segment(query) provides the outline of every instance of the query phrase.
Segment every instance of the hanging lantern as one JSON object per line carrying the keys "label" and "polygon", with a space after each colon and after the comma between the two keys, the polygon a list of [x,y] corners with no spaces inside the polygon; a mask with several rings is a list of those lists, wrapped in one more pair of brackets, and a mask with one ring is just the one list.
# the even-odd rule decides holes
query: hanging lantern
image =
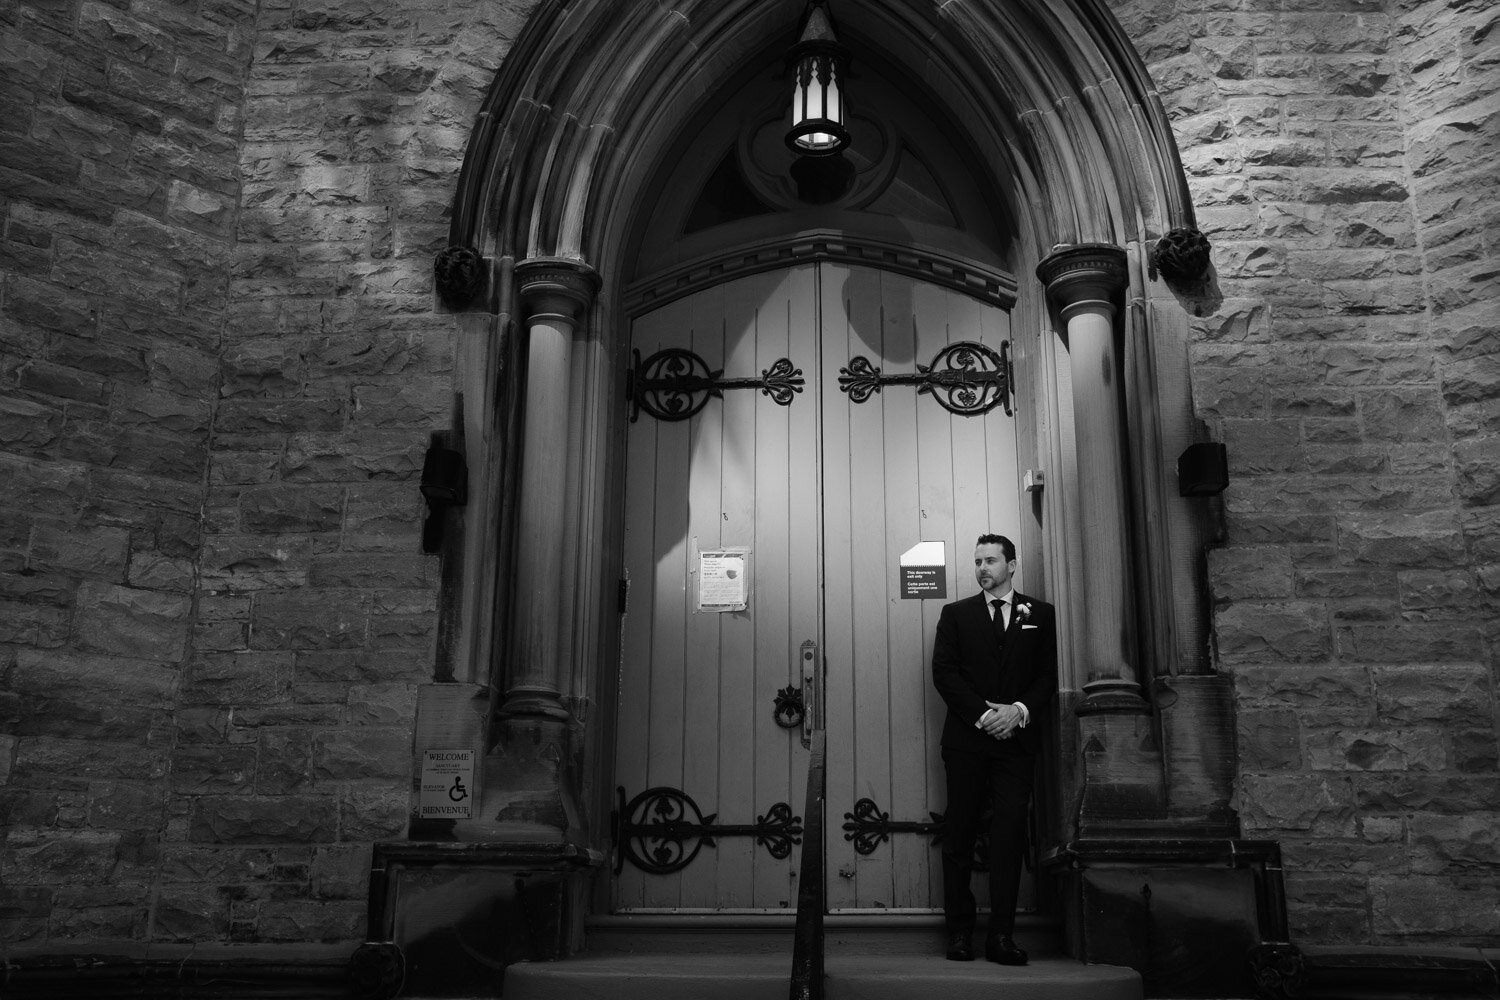
{"label": "hanging lantern", "polygon": [[813,0],[800,39],[788,55],[788,64],[793,69],[795,86],[790,129],[786,136],[788,147],[801,156],[831,156],[843,150],[849,144],[849,134],[846,128],[842,87],[847,65],[846,50],[835,38],[830,18],[822,0]]}

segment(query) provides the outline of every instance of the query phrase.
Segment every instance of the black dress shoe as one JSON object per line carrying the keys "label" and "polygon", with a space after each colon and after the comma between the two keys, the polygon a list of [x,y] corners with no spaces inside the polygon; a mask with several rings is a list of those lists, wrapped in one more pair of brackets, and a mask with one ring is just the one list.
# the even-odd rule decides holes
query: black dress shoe
{"label": "black dress shoe", "polygon": [[985,951],[987,960],[1003,965],[1016,966],[1022,966],[1028,963],[1028,953],[1015,944],[1010,936],[987,939]]}
{"label": "black dress shoe", "polygon": [[949,933],[946,959],[954,961],[972,961],[974,957],[971,941],[971,935],[967,932],[956,931]]}

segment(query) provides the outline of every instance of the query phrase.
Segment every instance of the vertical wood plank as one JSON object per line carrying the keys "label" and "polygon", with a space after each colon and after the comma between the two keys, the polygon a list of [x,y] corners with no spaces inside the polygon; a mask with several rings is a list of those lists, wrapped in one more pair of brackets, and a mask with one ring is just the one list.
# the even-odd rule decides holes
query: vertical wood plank
{"label": "vertical wood plank", "polygon": [[[819,356],[818,269],[808,264],[789,271],[786,314],[776,319],[786,330],[785,355],[762,354],[762,368],[784,355],[803,371],[806,387],[788,410],[784,427],[784,446],[769,455],[764,466],[767,484],[784,480],[785,510],[767,511],[758,521],[758,530],[785,539],[780,554],[782,575],[769,577],[764,585],[768,590],[784,583],[788,630],[784,636],[768,630],[763,644],[774,651],[761,662],[763,692],[773,686],[802,687],[801,648],[805,641],[815,642],[821,657],[825,642],[822,630],[822,579],[823,523],[821,515],[821,427],[823,402],[819,386],[829,378]],[[785,732],[787,753],[760,776],[759,801],[767,802],[771,788],[784,782],[792,789],[787,801],[799,815],[806,798],[808,751],[802,747],[799,731]],[[778,871],[777,879],[759,883],[767,893],[764,904],[778,908],[795,908],[799,847]]]}
{"label": "vertical wood plank", "polygon": [[[640,517],[640,512],[654,509],[656,477],[656,422],[630,425],[626,437],[625,507],[632,515],[625,521],[623,563],[630,584],[629,601],[622,625],[618,692],[614,782],[630,798],[647,787],[646,747],[640,723],[649,713],[655,572],[654,561],[655,519]],[[643,906],[644,875],[628,864],[615,879],[612,903],[617,911]],[[638,346],[656,341],[653,313],[633,324],[632,339]]]}
{"label": "vertical wood plank", "polygon": [[[853,806],[857,781],[854,741],[860,723],[855,714],[854,613],[850,499],[853,491],[850,419],[851,407],[838,391],[835,373],[855,354],[866,352],[850,314],[850,300],[856,293],[846,267],[827,263],[819,264],[819,316],[823,378],[819,390],[823,408],[820,432],[823,454],[821,504],[824,529],[823,568],[823,652],[826,666],[824,687],[826,723],[830,735],[827,765],[827,814],[836,820]],[[854,875],[858,867],[850,844],[830,833],[827,839],[827,903],[834,910],[856,906],[857,896]],[[830,828],[838,829],[840,823],[830,822]]]}
{"label": "vertical wood plank", "polygon": [[[764,719],[754,696],[754,665],[752,641],[755,623],[764,612],[757,593],[750,592],[747,611],[709,614],[718,624],[716,710],[718,720],[717,789],[716,803],[721,822],[752,821],[754,766],[745,759],[759,754],[760,724]],[[759,445],[758,406],[754,394],[743,390],[727,392],[712,404],[722,416],[718,504],[712,512],[717,524],[719,545],[749,547],[754,562],[753,512],[758,493],[755,478],[755,453]],[[732,283],[724,287],[723,320],[724,338],[722,366],[727,377],[740,377],[753,373],[761,296],[769,290],[762,281],[752,280]],[[751,907],[754,899],[754,843],[746,838],[721,838],[714,852],[717,869],[716,893],[711,904],[725,908]],[[750,756],[736,751],[736,747],[754,747]]]}
{"label": "vertical wood plank", "polygon": [[[882,541],[887,554],[890,596],[886,602],[890,703],[890,740],[891,782],[887,806],[895,818],[925,820],[929,814],[929,759],[937,754],[937,731],[929,731],[926,713],[931,636],[924,628],[924,611],[944,602],[905,600],[899,598],[899,562],[901,554],[921,540],[943,541],[950,553],[953,544],[941,533],[941,517],[934,519],[923,504],[917,467],[919,407],[931,406],[933,401],[912,391],[886,393],[883,405],[883,437],[894,474],[886,475],[887,513]],[[904,276],[884,272],[881,276],[886,360],[905,371],[927,360],[920,354],[916,281]],[[892,839],[892,905],[905,909],[932,907],[932,853],[928,838],[908,835]]]}
{"label": "vertical wood plank", "polygon": [[[648,786],[668,786],[685,789],[683,725],[688,616],[691,593],[687,571],[690,554],[691,524],[687,493],[662,486],[687,481],[691,472],[691,455],[700,429],[691,422],[658,424],[657,493],[653,510],[639,514],[656,520],[654,622],[651,652],[651,697],[647,714]],[[682,875],[647,876],[643,904],[649,908],[682,906]],[[690,345],[696,313],[689,301],[672,310],[659,347],[669,346]]]}
{"label": "vertical wood plank", "polygon": [[[982,533],[992,531],[1014,535],[1014,528],[990,522],[989,508],[986,433],[987,424],[996,417],[993,411],[984,417],[948,417],[948,424],[954,458],[951,475],[952,515],[955,557],[959,565],[956,597],[975,593],[979,589],[972,573],[972,554],[976,538]],[[981,319],[982,307],[972,300],[934,289],[933,298],[941,301],[947,317],[947,335],[944,342],[923,346],[935,352],[946,343],[962,341],[984,341]],[[976,877],[973,888],[981,906],[987,905],[987,881]],[[934,775],[942,775],[941,761],[932,768]],[[1007,420],[1001,410],[998,420]],[[938,716],[943,714],[938,700]],[[998,344],[985,344],[998,350]]]}
{"label": "vertical wood plank", "polygon": [[[733,821],[734,813],[726,808],[719,789],[720,724],[719,706],[721,614],[696,611],[698,553],[721,546],[722,457],[725,437],[735,432],[726,417],[722,400],[712,398],[700,413],[687,422],[693,426],[693,446],[686,477],[689,527],[687,599],[684,606],[686,641],[684,656],[682,718],[683,787],[707,813],[716,813],[722,821]],[[725,299],[729,289],[719,286],[689,298],[693,305],[691,349],[705,361],[711,371],[725,369],[726,331]],[[680,906],[692,908],[715,905],[720,851],[707,848],[683,873]]]}
{"label": "vertical wood plank", "polygon": [[[632,577],[631,607],[624,623],[615,779],[630,798],[656,783],[679,784],[681,756],[653,746],[650,736],[663,692],[670,698],[670,686],[661,673],[670,674],[681,650],[680,614],[671,613],[681,605],[685,501],[659,490],[659,483],[672,481],[685,462],[689,428],[644,418],[628,430],[627,507],[625,566]],[[616,906],[638,907],[669,900],[675,905],[676,878],[664,882],[628,866],[622,872]],[[672,332],[686,325],[684,304],[674,304],[636,321],[633,338],[645,357],[671,341]]]}
{"label": "vertical wood plank", "polygon": [[[926,538],[945,540],[949,565],[949,602],[974,591],[970,562],[973,538],[962,525],[956,507],[960,495],[954,480],[981,457],[965,449],[961,423],[976,418],[952,416],[932,398],[922,396],[916,400],[917,453],[914,457]],[[942,602],[923,602],[922,642],[923,728],[927,735],[923,769],[925,773],[923,815],[946,810],[944,773],[938,741],[947,709],[931,685],[931,651]],[[952,316],[950,294],[935,286],[919,282],[912,291],[915,364],[928,364],[949,343],[970,338],[961,318]],[[929,843],[924,846],[928,874],[927,905],[941,907],[940,850]]]}
{"label": "vertical wood plank", "polygon": [[[889,610],[897,575],[888,558],[886,524],[900,513],[887,507],[886,482],[905,473],[904,456],[887,451],[883,415],[886,405],[900,406],[910,390],[894,394],[880,393],[864,404],[846,403],[849,427],[849,495],[829,500],[828,519],[846,519],[849,529],[848,567],[828,566],[829,581],[847,579],[850,596],[850,617],[853,718],[854,786],[843,795],[829,796],[849,810],[860,797],[874,798],[884,809],[890,809],[893,791],[893,741],[897,739],[890,700]],[[870,352],[881,365],[887,353],[887,289],[882,272],[866,268],[848,268],[846,298],[851,337],[844,351],[843,364],[855,353]],[[871,854],[852,857],[855,867],[855,905],[885,909],[894,906],[892,852],[884,847]]]}
{"label": "vertical wood plank", "polygon": [[[761,698],[756,683],[756,632],[765,625],[785,632],[786,622],[778,622],[777,589],[761,576],[761,562],[769,553],[763,552],[755,530],[757,505],[785,489],[760,483],[757,473],[764,421],[774,422],[778,416],[764,411],[780,409],[755,391],[727,391],[722,402],[725,424],[719,516],[723,544],[750,548],[751,590],[746,612],[717,614],[720,625],[720,818],[726,822],[753,822],[761,806],[756,791],[757,770],[766,755],[785,754],[784,746],[778,748],[770,700]],[[726,344],[724,365],[726,377],[746,377],[757,373],[757,353],[762,338],[777,339],[773,321],[768,330],[765,317],[785,314],[780,284],[775,275],[761,275],[726,286],[725,314]],[[727,908],[756,907],[761,850],[749,838],[730,838],[719,842],[720,883],[717,904]]]}

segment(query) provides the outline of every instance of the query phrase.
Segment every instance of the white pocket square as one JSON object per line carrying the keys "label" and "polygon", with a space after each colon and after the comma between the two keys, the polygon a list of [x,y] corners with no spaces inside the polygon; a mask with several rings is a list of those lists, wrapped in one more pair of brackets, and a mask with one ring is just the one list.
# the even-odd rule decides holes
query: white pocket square
{"label": "white pocket square", "polygon": [[1023,630],[1030,629],[1035,629],[1039,627],[1039,626],[1028,624],[1023,624],[1019,627]]}

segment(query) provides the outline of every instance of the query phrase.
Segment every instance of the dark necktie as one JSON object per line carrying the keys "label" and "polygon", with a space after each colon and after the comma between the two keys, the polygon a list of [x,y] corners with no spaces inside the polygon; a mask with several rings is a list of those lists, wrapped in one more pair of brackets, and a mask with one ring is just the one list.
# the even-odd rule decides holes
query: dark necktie
{"label": "dark necktie", "polygon": [[1006,628],[1003,611],[1004,600],[997,599],[991,602],[993,613],[992,625],[998,642],[1004,648]]}

